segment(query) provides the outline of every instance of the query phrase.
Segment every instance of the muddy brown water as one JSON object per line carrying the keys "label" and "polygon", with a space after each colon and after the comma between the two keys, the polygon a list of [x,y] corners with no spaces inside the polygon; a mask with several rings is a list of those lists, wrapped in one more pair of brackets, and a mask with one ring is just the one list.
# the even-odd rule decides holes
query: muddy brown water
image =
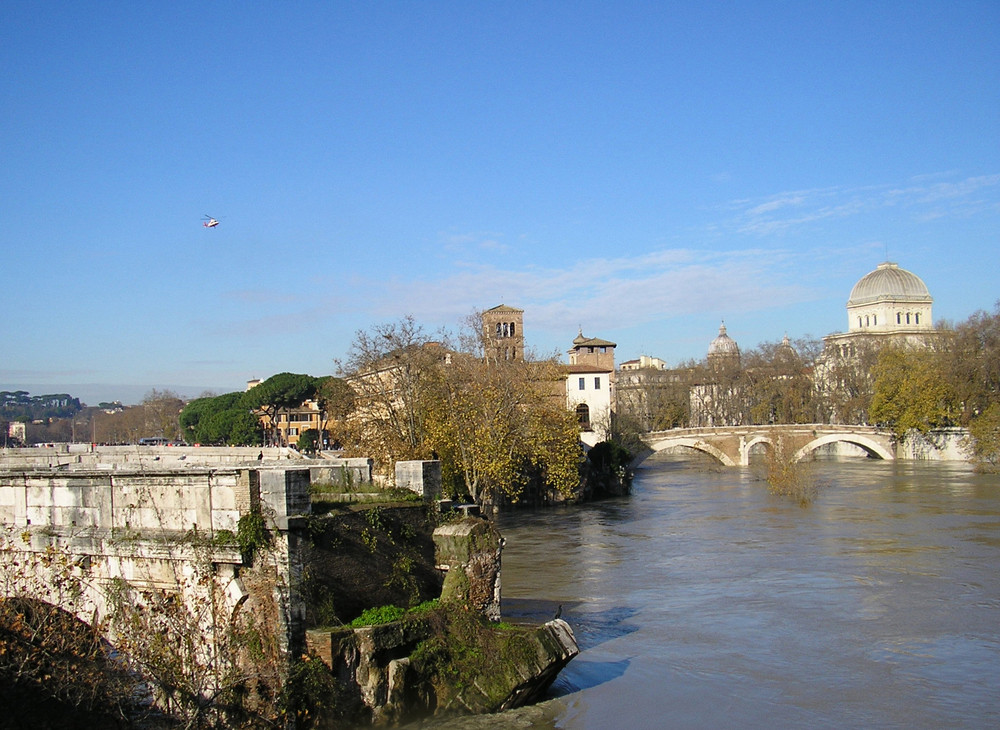
{"label": "muddy brown water", "polygon": [[820,488],[810,507],[770,495],[752,469],[721,469],[703,461],[660,457],[639,468],[632,497],[580,507],[505,514],[499,524],[507,541],[503,557],[503,614],[512,621],[547,621],[562,604],[562,615],[573,627],[582,650],[554,683],[552,697],[539,705],[493,716],[422,724],[438,728],[863,728],[979,728],[1000,726],[1000,477],[977,475],[966,464],[891,463],[869,460],[815,462],[810,476]]}

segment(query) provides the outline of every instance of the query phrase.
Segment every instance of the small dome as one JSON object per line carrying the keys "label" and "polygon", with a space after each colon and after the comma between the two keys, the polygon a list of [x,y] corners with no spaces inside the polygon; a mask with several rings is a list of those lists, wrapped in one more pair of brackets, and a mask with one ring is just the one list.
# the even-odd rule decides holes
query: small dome
{"label": "small dome", "polygon": [[726,327],[724,321],[720,326],[718,335],[712,342],[709,347],[708,354],[709,358],[722,357],[739,357],[739,349],[737,343],[727,335]]}
{"label": "small dome", "polygon": [[891,262],[885,262],[859,280],[852,290],[847,306],[855,306],[883,300],[906,302],[926,302],[933,301],[924,282],[916,275]]}

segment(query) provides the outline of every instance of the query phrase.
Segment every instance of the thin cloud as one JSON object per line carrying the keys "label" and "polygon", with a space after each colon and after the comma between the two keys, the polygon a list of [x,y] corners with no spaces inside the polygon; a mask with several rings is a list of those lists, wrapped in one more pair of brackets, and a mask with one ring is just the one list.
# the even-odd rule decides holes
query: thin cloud
{"label": "thin cloud", "polygon": [[597,328],[619,327],[623,321],[636,324],[701,313],[706,310],[753,311],[816,298],[814,291],[785,274],[789,263],[801,254],[754,249],[732,252],[715,253],[681,249],[656,251],[641,257],[599,258],[576,262],[565,268],[500,269],[489,265],[458,271],[440,280],[397,280],[385,288],[393,294],[373,303],[377,315],[392,317],[404,310],[423,320],[445,323],[457,322],[473,308],[505,303],[530,309],[533,328],[563,332],[581,322]]}
{"label": "thin cloud", "polygon": [[934,175],[923,175],[902,186],[896,185],[822,188],[784,192],[761,199],[742,199],[734,201],[728,206],[733,216],[719,228],[741,234],[764,236],[779,234],[806,227],[818,221],[849,218],[893,207],[907,211],[914,221],[923,221],[952,216],[965,216],[985,210],[996,210],[999,200],[1000,173],[956,180],[932,182]]}
{"label": "thin cloud", "polygon": [[493,232],[467,232],[463,233],[443,232],[438,235],[442,247],[452,252],[484,251],[503,252],[509,250],[509,246],[501,240],[504,235]]}

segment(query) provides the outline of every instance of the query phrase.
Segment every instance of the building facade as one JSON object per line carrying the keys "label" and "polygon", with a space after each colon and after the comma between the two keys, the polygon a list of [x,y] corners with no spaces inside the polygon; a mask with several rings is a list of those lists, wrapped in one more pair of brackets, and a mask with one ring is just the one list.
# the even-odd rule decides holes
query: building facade
{"label": "building facade", "polygon": [[615,394],[615,372],[614,355],[616,343],[601,339],[584,337],[582,329],[573,342],[573,346],[569,351],[569,364],[563,367],[566,377],[566,403],[568,408],[576,412],[581,428],[581,441],[592,446],[608,437],[614,412]]}

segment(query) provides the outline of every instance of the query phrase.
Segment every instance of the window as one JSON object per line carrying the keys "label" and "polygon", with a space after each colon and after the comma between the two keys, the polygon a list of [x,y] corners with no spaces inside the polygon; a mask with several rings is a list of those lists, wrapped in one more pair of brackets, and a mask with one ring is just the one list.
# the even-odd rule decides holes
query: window
{"label": "window", "polygon": [[600,377],[595,377],[594,382],[594,386],[595,390],[600,390],[601,388],[601,381]]}
{"label": "window", "polygon": [[910,324],[910,313],[907,313],[906,316],[906,323],[909,324]]}
{"label": "window", "polygon": [[897,312],[896,318],[897,322],[897,324],[901,324],[901,314]]}
{"label": "window", "polygon": [[865,319],[865,326],[869,326],[869,318],[866,314]]}
{"label": "window", "polygon": [[582,430],[590,430],[589,407],[585,404],[579,404],[576,409],[579,424]]}
{"label": "window", "polygon": [[580,390],[584,390],[585,388],[585,378],[581,377],[578,380],[578,389]]}
{"label": "window", "polygon": [[515,323],[511,322],[509,326],[510,337],[514,337],[515,335]]}
{"label": "window", "polygon": [[877,315],[873,315],[872,318],[872,322],[873,326],[877,326]]}
{"label": "window", "polygon": [[916,313],[914,316],[915,320],[915,324],[919,325],[920,324],[919,313]]}

